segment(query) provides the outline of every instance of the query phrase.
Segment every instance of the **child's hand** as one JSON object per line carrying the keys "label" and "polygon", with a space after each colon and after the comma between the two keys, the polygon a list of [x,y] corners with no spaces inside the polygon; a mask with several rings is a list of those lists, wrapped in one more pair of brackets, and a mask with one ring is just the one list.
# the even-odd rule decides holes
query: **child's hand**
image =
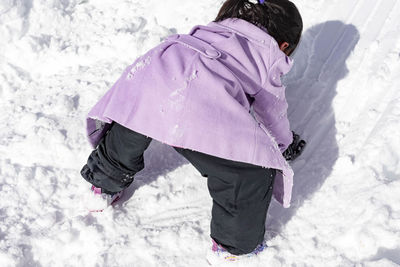
{"label": "child's hand", "polygon": [[306,144],[306,142],[305,141],[300,139],[300,136],[296,134],[292,131],[293,135],[293,141],[292,143],[283,153],[284,158],[288,161],[292,161],[296,159],[299,155],[300,156],[303,151]]}

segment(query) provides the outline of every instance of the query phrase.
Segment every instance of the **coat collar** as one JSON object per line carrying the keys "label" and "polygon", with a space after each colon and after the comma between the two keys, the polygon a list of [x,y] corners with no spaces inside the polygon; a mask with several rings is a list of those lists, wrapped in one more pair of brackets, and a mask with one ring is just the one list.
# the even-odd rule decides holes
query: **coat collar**
{"label": "coat collar", "polygon": [[212,26],[221,27],[229,30],[250,40],[263,44],[268,44],[271,42],[277,44],[274,38],[268,34],[267,29],[263,29],[253,24],[242,19],[234,18],[229,18],[222,21],[209,23],[208,26]]}
{"label": "coat collar", "polygon": [[263,28],[263,29],[247,21],[242,19],[233,18],[229,18],[219,22],[210,22],[207,26],[223,28],[230,31],[242,36],[252,42],[254,42],[270,47],[271,44],[276,47],[276,52],[281,56],[277,56],[277,58],[280,58],[278,66],[280,70],[280,74],[283,75],[289,72],[293,65],[294,61],[283,52],[279,48],[279,46],[277,42],[272,36],[268,34],[267,29]]}

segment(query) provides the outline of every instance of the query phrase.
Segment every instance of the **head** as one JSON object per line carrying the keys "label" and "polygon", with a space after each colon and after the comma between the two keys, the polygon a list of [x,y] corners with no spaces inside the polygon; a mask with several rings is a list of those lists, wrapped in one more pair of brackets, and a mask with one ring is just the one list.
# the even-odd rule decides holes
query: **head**
{"label": "head", "polygon": [[261,28],[265,28],[268,32],[277,42],[281,50],[288,56],[292,54],[296,48],[300,40],[303,27],[301,15],[295,5],[290,0],[272,0],[258,1],[258,3],[253,3],[248,0],[227,0],[221,8],[215,21],[216,22],[229,18],[237,18],[245,20]]}

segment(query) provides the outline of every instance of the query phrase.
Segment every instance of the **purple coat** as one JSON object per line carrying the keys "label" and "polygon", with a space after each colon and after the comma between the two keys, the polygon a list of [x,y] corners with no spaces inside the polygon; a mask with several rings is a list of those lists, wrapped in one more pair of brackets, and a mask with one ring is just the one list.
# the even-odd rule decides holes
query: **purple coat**
{"label": "purple coat", "polygon": [[282,85],[280,77],[291,69],[292,61],[280,50],[276,41],[263,30],[241,19],[227,19],[221,22],[212,22],[205,26],[195,26],[189,34],[173,35],[138,59],[126,69],[120,78],[92,109],[88,114],[87,127],[90,142],[94,147],[113,121],[133,130],[170,145],[194,150],[219,157],[281,170],[276,177],[274,196],[284,207],[289,207],[293,182],[293,171],[281,154],[293,140],[287,117],[287,103],[285,97],[285,89]]}

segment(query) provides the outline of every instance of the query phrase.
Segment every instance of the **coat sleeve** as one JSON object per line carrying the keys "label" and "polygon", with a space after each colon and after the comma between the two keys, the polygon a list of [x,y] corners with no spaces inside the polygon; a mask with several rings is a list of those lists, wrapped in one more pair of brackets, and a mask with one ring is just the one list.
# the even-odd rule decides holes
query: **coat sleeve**
{"label": "coat sleeve", "polygon": [[285,88],[281,82],[281,76],[290,70],[292,63],[288,57],[284,56],[276,60],[269,70],[268,76],[262,89],[253,96],[254,100],[252,104],[253,113],[256,120],[264,126],[275,139],[282,153],[291,144],[293,137],[290,128],[290,124],[287,115],[287,110],[288,106],[285,95]]}

